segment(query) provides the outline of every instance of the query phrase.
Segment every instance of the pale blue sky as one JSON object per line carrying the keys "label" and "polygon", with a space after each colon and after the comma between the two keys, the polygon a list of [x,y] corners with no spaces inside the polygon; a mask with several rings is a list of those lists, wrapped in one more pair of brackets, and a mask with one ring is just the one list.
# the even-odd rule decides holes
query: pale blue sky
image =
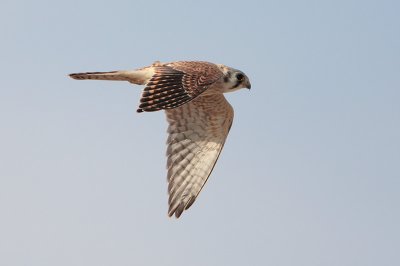
{"label": "pale blue sky", "polygon": [[[0,67],[1,75],[0,102],[0,265],[59,266],[197,265],[352,266],[400,266],[400,28],[400,1],[62,1],[33,1],[3,1],[0,5]],[[162,112],[139,114],[135,112],[140,95],[140,87],[121,82],[75,81],[66,77],[70,72],[130,69],[147,65],[156,60],[205,60],[228,65],[243,70],[252,80],[252,91],[243,90],[226,96],[235,108],[235,121],[219,162],[198,200],[179,220],[167,218],[167,190],[165,164],[166,121]]]}

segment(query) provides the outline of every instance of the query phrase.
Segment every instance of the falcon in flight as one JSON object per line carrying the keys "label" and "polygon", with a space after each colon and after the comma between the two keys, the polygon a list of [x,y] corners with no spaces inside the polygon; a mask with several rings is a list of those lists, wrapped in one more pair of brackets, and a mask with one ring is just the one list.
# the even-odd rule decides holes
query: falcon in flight
{"label": "falcon in flight", "polygon": [[221,152],[232,124],[234,113],[233,109],[222,93],[235,91],[244,88],[252,88],[249,79],[242,71],[224,65],[198,61],[176,61],[178,62],[164,63],[156,62],[149,66],[134,70],[121,71],[77,73],[69,74],[71,78],[79,80],[87,79],[128,81],[134,84],[145,85],[137,112],[149,112],[161,110],[165,110],[168,123],[167,157],[169,204],[168,216],[175,215],[178,219],[183,211],[188,209],[194,202],[211,173]]}

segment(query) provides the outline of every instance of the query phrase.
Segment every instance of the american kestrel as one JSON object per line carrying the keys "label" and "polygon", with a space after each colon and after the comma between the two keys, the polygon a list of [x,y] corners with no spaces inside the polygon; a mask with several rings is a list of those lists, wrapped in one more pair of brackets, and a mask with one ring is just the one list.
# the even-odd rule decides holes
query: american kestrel
{"label": "american kestrel", "polygon": [[147,112],[165,110],[168,123],[167,157],[169,204],[168,216],[175,215],[178,219],[183,211],[188,209],[194,202],[211,173],[221,152],[232,124],[234,113],[233,109],[223,95],[223,93],[235,91],[244,88],[250,89],[251,85],[248,77],[241,71],[224,65],[198,61],[180,61],[168,63],[162,63],[158,61],[149,66],[134,70],[121,71],[77,73],[69,74],[71,78],[80,80],[87,79],[128,81],[134,84],[145,85],[137,112]]}

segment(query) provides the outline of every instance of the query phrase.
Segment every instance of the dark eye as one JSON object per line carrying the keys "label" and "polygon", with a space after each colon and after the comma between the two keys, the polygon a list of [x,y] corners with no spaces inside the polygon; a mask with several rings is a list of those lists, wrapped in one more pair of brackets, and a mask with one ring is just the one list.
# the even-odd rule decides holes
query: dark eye
{"label": "dark eye", "polygon": [[244,75],[240,73],[239,72],[236,76],[236,77],[238,81],[242,81],[244,79]]}

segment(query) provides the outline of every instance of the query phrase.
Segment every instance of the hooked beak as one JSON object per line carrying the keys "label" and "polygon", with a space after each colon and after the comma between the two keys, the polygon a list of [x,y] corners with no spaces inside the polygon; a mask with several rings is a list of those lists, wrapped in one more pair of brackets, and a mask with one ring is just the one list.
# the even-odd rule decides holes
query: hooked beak
{"label": "hooked beak", "polygon": [[246,86],[246,87],[249,91],[251,89],[251,85],[250,81],[247,81]]}

